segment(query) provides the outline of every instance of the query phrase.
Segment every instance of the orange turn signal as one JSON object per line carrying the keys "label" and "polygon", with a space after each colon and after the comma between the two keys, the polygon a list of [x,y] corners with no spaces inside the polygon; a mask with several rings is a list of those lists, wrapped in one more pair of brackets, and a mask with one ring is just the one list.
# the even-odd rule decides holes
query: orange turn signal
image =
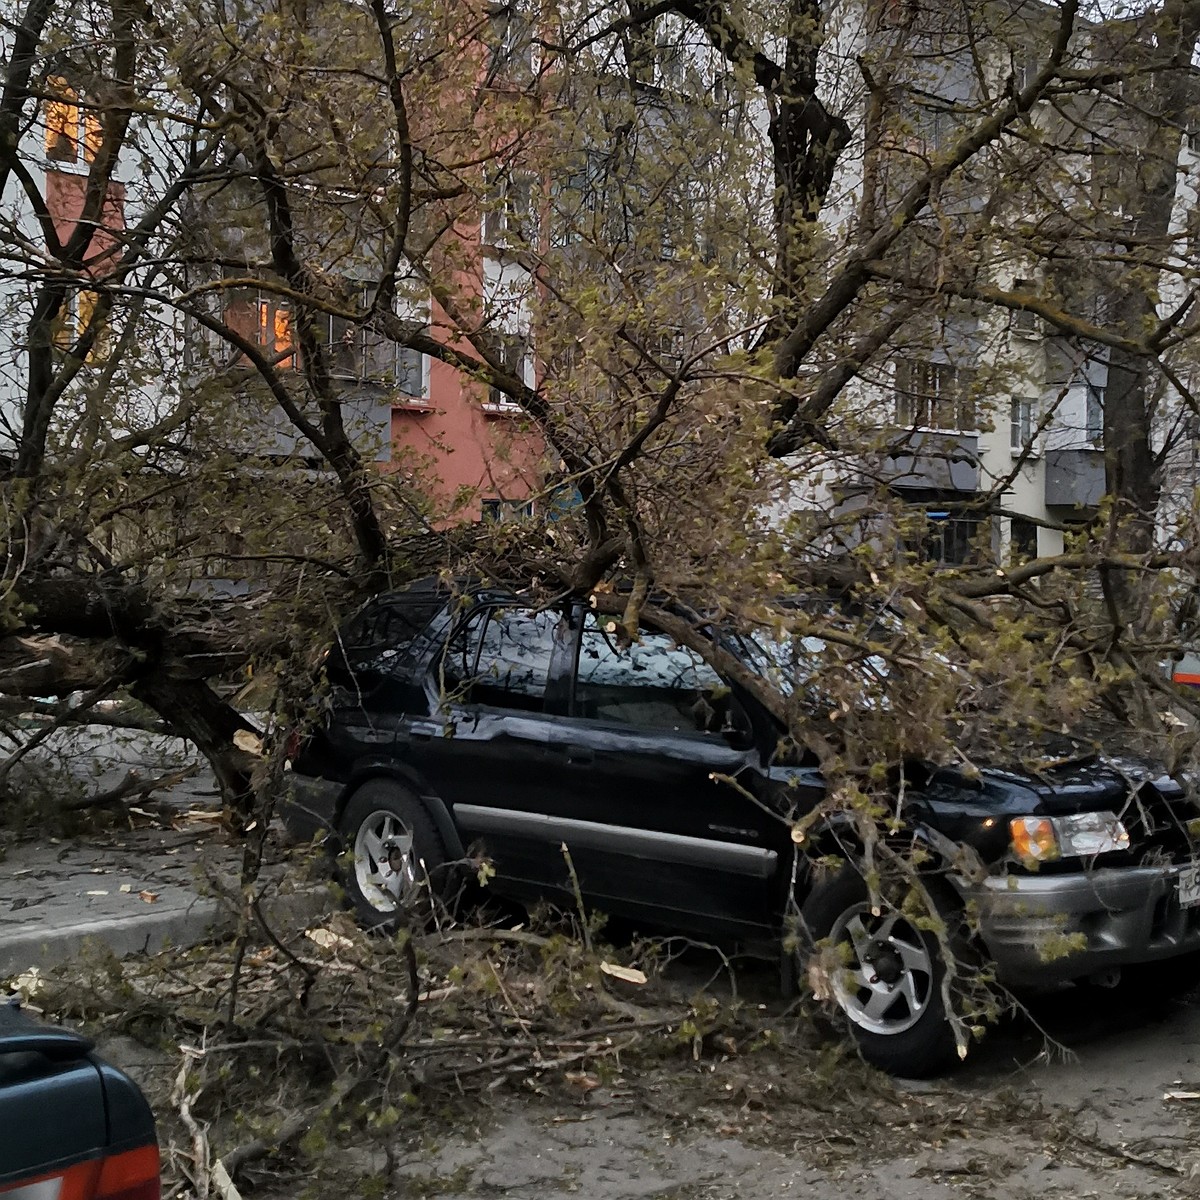
{"label": "orange turn signal", "polygon": [[1017,857],[1023,861],[1040,863],[1057,859],[1062,855],[1058,839],[1053,823],[1050,819],[1041,817],[1021,817],[1010,820],[1010,832],[1012,848]]}

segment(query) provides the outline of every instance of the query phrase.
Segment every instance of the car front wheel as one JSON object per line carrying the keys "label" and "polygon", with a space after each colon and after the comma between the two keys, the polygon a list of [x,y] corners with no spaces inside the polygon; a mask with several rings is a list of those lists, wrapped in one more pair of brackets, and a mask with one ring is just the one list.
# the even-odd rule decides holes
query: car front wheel
{"label": "car front wheel", "polygon": [[392,923],[406,913],[424,909],[432,898],[433,884],[446,864],[446,855],[438,829],[422,803],[399,786],[383,780],[372,780],[363,785],[350,799],[338,827],[343,852],[339,855],[340,877],[361,924],[370,927]]}
{"label": "car front wheel", "polygon": [[[917,1078],[938,1074],[956,1060],[956,1044],[946,1013],[942,992],[945,968],[940,940],[932,930],[923,929],[903,910],[886,906],[874,910],[866,882],[852,866],[846,866],[830,879],[815,886],[801,907],[802,924],[812,945],[824,943],[830,951],[818,961],[829,966],[817,990],[844,1015],[865,1060],[893,1075]],[[949,930],[952,913],[931,896],[935,914]]]}

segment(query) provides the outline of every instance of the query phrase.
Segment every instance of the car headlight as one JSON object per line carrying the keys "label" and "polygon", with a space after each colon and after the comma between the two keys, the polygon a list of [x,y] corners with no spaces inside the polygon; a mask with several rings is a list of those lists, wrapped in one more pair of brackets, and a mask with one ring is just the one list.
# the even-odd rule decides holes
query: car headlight
{"label": "car headlight", "polygon": [[1065,857],[1092,857],[1099,854],[1128,849],[1130,843],[1127,831],[1117,816],[1110,812],[1078,814],[1064,817],[1019,817],[1010,821],[1011,846],[1016,856],[1026,862],[1046,862]]}

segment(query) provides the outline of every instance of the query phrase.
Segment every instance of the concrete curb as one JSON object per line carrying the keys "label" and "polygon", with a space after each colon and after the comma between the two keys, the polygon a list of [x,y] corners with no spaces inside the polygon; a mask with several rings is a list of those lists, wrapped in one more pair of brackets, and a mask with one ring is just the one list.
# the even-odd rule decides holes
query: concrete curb
{"label": "concrete curb", "polygon": [[[44,929],[30,929],[0,934],[0,978],[10,977],[33,967],[43,969],[67,962],[92,945],[103,945],[119,957],[144,953],[154,953],[169,946],[182,947],[193,946],[212,937],[234,932],[236,920],[228,905],[216,899],[197,897],[188,907],[101,918]],[[261,906],[268,920],[278,924],[302,922],[337,906],[329,888],[323,886],[266,898]]]}

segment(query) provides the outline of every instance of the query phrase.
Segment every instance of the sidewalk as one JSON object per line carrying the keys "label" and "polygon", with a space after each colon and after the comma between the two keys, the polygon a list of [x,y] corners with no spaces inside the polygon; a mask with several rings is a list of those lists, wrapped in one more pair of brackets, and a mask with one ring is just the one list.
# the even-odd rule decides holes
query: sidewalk
{"label": "sidewalk", "polygon": [[[219,827],[215,780],[203,771],[168,792],[155,794],[154,807],[166,801],[175,812],[168,827],[149,827],[144,817],[136,829],[121,829],[88,838],[24,838],[0,846],[0,980],[35,966],[46,967],[68,960],[93,939],[121,955],[195,944],[215,931],[234,927],[234,905],[219,897],[219,892],[236,896],[242,860],[242,845]],[[313,884],[298,853],[294,863],[272,835],[260,881],[267,916],[302,919],[329,906],[328,889]],[[130,756],[121,755],[120,771],[130,763]]]}

